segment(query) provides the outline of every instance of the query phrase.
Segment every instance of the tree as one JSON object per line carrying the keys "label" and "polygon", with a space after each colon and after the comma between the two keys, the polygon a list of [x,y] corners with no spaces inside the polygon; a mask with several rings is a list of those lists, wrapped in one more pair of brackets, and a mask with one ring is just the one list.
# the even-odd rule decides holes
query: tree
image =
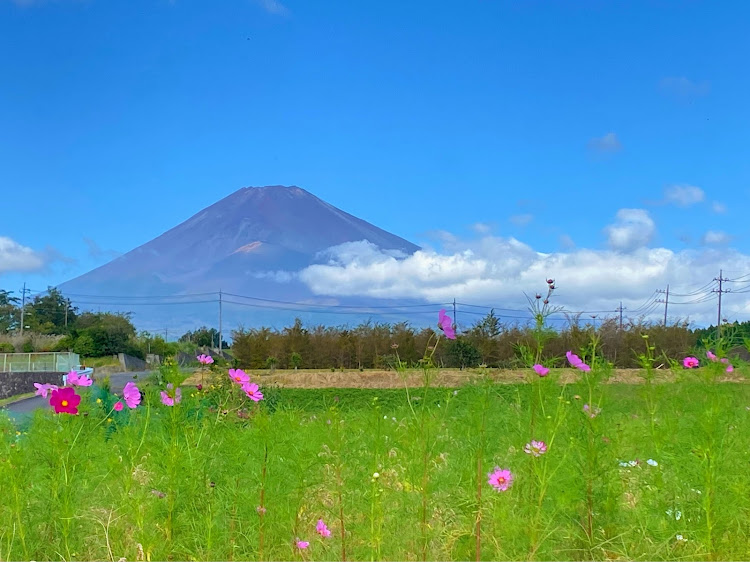
{"label": "tree", "polygon": [[301,366],[302,361],[302,357],[301,356],[298,352],[295,351],[291,354],[290,358],[290,362],[295,371],[296,370],[297,370],[299,366]]}
{"label": "tree", "polygon": [[[189,342],[201,347],[215,347],[218,345],[219,333],[217,329],[213,328],[208,329],[205,325],[194,331],[188,331],[180,337],[178,341],[183,342]],[[230,347],[227,342],[222,339],[222,349],[226,349]]]}
{"label": "tree", "polygon": [[489,365],[494,365],[498,359],[498,339],[502,332],[502,328],[499,317],[495,316],[493,308],[486,316],[479,321],[470,329],[466,335],[468,339],[478,350],[481,356],[482,363]]}
{"label": "tree", "polygon": [[[75,339],[74,350],[81,355],[92,357],[98,357],[120,353],[128,353],[142,358],[143,354],[139,348],[135,339],[136,331],[130,319],[130,314],[100,313],[86,312],[79,317],[76,323],[76,327],[71,334]],[[75,347],[87,351],[87,353],[78,352]],[[83,338],[83,344],[78,343]]]}
{"label": "tree", "polygon": [[17,329],[20,325],[20,309],[19,304],[21,300],[17,297],[13,297],[11,292],[4,290],[0,290],[0,334],[4,334],[10,331]]}
{"label": "tree", "polygon": [[450,348],[448,353],[452,363],[463,369],[467,367],[475,367],[479,365],[481,360],[481,356],[477,348],[461,336],[458,339],[451,341]]}
{"label": "tree", "polygon": [[73,307],[69,299],[65,298],[61,292],[53,287],[48,287],[47,295],[37,295],[32,302],[28,304],[27,315],[28,321],[34,331],[45,334],[67,334],[77,318],[77,308]]}

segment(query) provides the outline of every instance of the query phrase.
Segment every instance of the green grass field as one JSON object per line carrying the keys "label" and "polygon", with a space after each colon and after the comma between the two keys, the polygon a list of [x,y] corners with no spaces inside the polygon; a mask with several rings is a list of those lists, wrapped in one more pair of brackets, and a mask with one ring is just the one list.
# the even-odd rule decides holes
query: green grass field
{"label": "green grass field", "polygon": [[[78,416],[41,411],[19,429],[8,420],[1,421],[0,480],[4,494],[0,507],[0,559],[99,560],[336,560],[535,559],[548,560],[623,559],[627,560],[750,559],[750,389],[746,384],[706,382],[697,369],[678,382],[653,385],[598,384],[594,376],[564,387],[552,376],[525,384],[496,384],[481,381],[456,389],[425,388],[405,390],[309,389],[264,388],[265,400],[251,403],[221,374],[216,387],[197,392],[186,388],[182,403],[172,408],[159,403],[159,386],[146,389],[142,406],[110,413],[114,398],[94,387],[80,392],[84,397]],[[497,467],[511,470],[514,479],[507,491],[497,491],[488,484],[488,473]],[[538,458],[525,453],[524,446],[532,439],[545,441],[549,450]],[[319,518],[332,530],[329,538],[315,533]],[[297,539],[311,543],[304,551],[296,547]]]}

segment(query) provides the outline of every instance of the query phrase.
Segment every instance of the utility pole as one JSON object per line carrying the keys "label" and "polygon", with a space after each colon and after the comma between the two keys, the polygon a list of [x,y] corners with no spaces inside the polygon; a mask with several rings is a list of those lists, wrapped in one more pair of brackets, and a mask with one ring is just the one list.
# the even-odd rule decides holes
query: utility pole
{"label": "utility pole", "polygon": [[622,301],[620,301],[619,307],[615,310],[620,312],[619,313],[619,330],[622,330],[623,326],[623,310]]}
{"label": "utility pole", "polygon": [[456,301],[454,297],[453,302],[453,324],[454,332],[457,328],[456,311]]}
{"label": "utility pole", "polygon": [[669,291],[669,284],[668,284],[665,291],[661,290],[657,290],[656,293],[665,293],[665,299],[656,299],[655,302],[663,303],[665,304],[664,313],[664,327],[667,323],[667,318]]}
{"label": "utility pole", "polygon": [[25,316],[25,307],[26,293],[31,291],[26,289],[26,283],[24,282],[22,292],[22,296],[21,319],[20,334],[22,337],[24,332]]}
{"label": "utility pole", "polygon": [[168,341],[168,328],[165,328],[165,342]]}
{"label": "utility pole", "polygon": [[729,279],[723,277],[723,270],[720,269],[720,274],[718,278],[713,279],[719,283],[719,288],[711,291],[718,293],[718,308],[717,331],[717,336],[721,338],[721,308],[722,294],[730,292],[730,289],[723,289],[723,281],[728,281]]}
{"label": "utility pole", "polygon": [[220,354],[222,350],[222,341],[223,337],[222,330],[222,291],[220,288],[219,295],[219,344],[218,346]]}

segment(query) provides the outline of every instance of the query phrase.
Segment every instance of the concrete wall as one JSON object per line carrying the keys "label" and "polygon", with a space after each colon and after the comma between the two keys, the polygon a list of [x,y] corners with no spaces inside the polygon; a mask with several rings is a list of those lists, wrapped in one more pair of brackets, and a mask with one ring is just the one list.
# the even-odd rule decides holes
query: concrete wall
{"label": "concrete wall", "polygon": [[21,394],[35,391],[34,382],[62,385],[62,377],[64,373],[54,372],[16,372],[8,373],[0,373],[0,400]]}
{"label": "concrete wall", "polygon": [[119,353],[118,355],[121,367],[122,367],[123,371],[143,371],[148,369],[146,361],[140,359],[123,353]]}

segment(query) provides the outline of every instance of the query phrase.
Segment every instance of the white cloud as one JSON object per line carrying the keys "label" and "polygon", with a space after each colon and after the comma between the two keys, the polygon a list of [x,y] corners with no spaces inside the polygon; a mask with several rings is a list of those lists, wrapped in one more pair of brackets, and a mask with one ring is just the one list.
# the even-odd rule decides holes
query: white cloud
{"label": "white cloud", "polygon": [[709,230],[703,235],[702,240],[703,243],[709,245],[723,245],[727,244],[731,241],[732,237],[728,234],[726,232]]}
{"label": "white cloud", "polygon": [[[526,308],[522,294],[545,289],[545,278],[554,277],[558,289],[554,297],[556,303],[570,310],[614,310],[621,299],[631,315],[639,316],[639,312],[651,311],[656,319],[663,309],[652,303],[643,307],[655,290],[668,284],[674,293],[691,293],[714,278],[722,267],[731,267],[734,276],[750,274],[750,256],[728,249],[716,250],[712,249],[675,251],[664,248],[639,248],[628,254],[610,250],[577,249],[566,252],[542,253],[515,239],[488,236],[477,241],[462,241],[460,251],[442,253],[422,250],[404,259],[397,259],[384,253],[367,241],[330,248],[331,261],[327,264],[314,265],[301,270],[297,276],[317,295],[336,296],[366,296],[382,298],[411,298],[434,302],[447,302],[455,298],[462,302],[520,309]],[[715,316],[715,301],[679,305],[676,299],[670,315],[709,323]],[[733,307],[750,306],[750,295],[731,295]],[[709,286],[704,295],[712,299]],[[685,300],[700,300],[701,294]]]}
{"label": "white cloud", "polygon": [[478,222],[471,225],[471,229],[475,231],[476,233],[481,234],[488,234],[493,228],[489,223]]}
{"label": "white cloud", "polygon": [[27,272],[40,270],[45,266],[46,262],[45,255],[30,248],[20,244],[8,237],[0,236],[0,274],[14,272]]}
{"label": "white cloud", "polygon": [[278,271],[259,271],[252,273],[252,277],[259,279],[269,279],[274,281],[278,283],[287,283],[291,282],[294,278],[296,274],[286,271],[280,270]]}
{"label": "white cloud", "polygon": [[601,137],[591,139],[588,144],[589,148],[601,152],[616,152],[621,150],[622,146],[617,136],[614,132],[610,132]]}
{"label": "white cloud", "polygon": [[664,203],[672,203],[682,207],[690,206],[691,205],[702,202],[705,198],[705,193],[700,187],[689,185],[672,185],[665,188],[664,197]]}
{"label": "white cloud", "polygon": [[266,11],[271,14],[285,16],[289,14],[289,9],[283,4],[278,0],[256,0],[257,3]]}
{"label": "white cloud", "polygon": [[714,213],[721,214],[726,213],[727,209],[726,205],[720,202],[715,201],[713,202],[712,203],[712,210]]}
{"label": "white cloud", "polygon": [[651,240],[655,232],[655,225],[653,221],[646,210],[640,209],[621,209],[617,212],[615,222],[603,229],[607,236],[607,244],[611,249],[624,252],[628,252],[646,246]]}
{"label": "white cloud", "polygon": [[509,220],[516,226],[525,226],[533,220],[533,214],[522,214],[511,216]]}
{"label": "white cloud", "polygon": [[696,82],[691,80],[683,76],[684,77],[666,77],[660,81],[659,87],[662,92],[680,97],[697,97],[707,95],[710,91],[710,85],[708,81]]}

